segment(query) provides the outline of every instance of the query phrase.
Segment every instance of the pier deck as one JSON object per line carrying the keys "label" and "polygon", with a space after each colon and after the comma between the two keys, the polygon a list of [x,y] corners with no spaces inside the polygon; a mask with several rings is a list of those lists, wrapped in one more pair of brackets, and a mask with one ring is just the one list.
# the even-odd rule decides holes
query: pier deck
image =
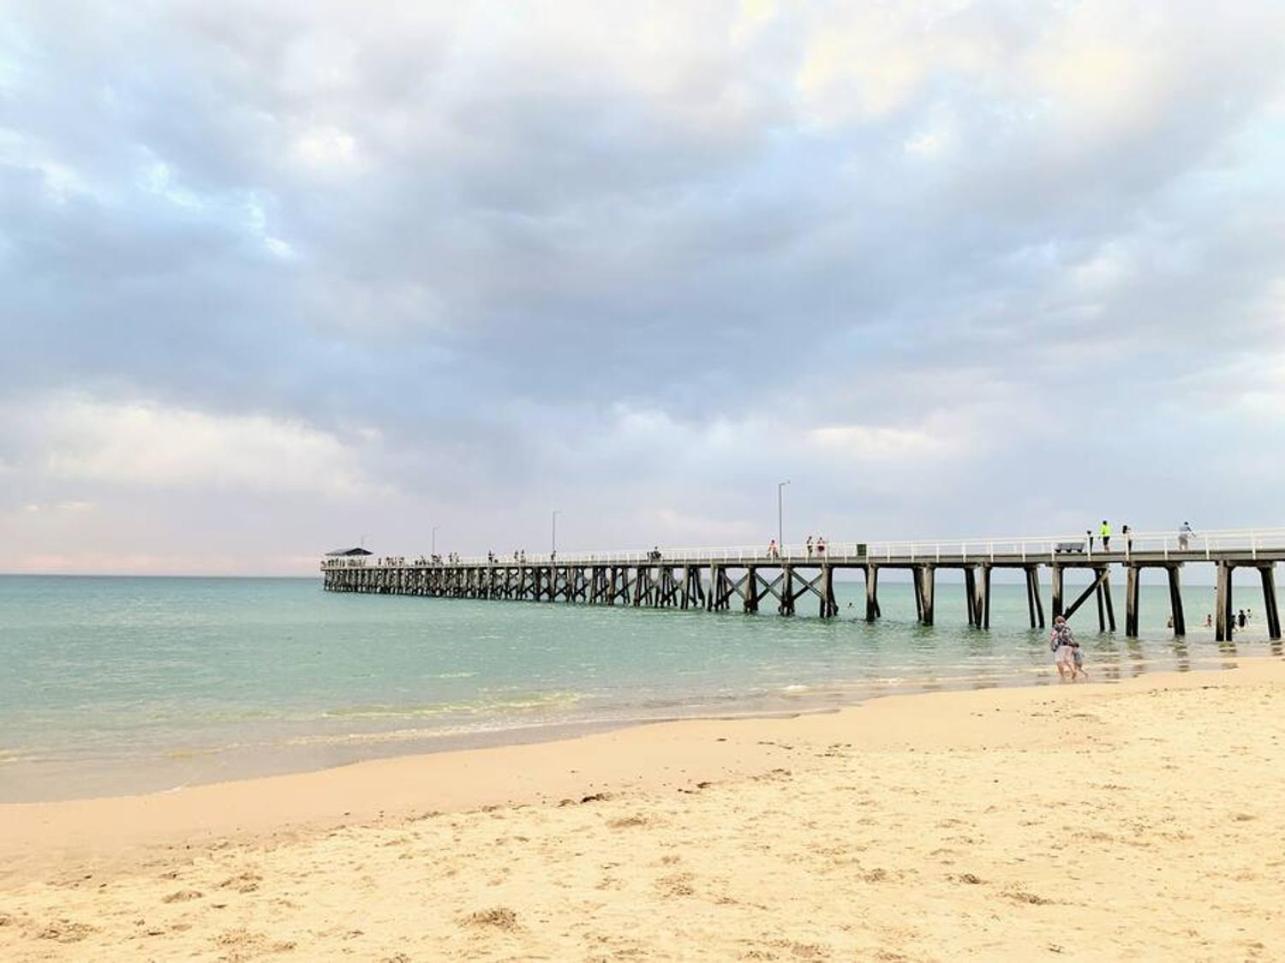
{"label": "pier deck", "polygon": [[[1175,636],[1186,634],[1179,575],[1187,564],[1215,566],[1217,640],[1229,639],[1233,627],[1232,574],[1236,568],[1252,568],[1259,572],[1269,638],[1282,638],[1274,575],[1275,563],[1285,560],[1285,529],[1213,531],[1190,535],[1147,533],[1113,536],[1106,549],[1097,538],[1083,536],[862,543],[827,543],[823,550],[791,545],[778,552],[742,547],[593,553],[493,556],[444,560],[426,557],[329,557],[322,561],[323,585],[327,591],[688,609],[755,613],[773,602],[779,615],[794,615],[800,599],[813,598],[823,619],[839,613],[832,583],[836,570],[861,570],[866,586],[866,619],[879,619],[878,576],[881,569],[910,570],[919,620],[928,626],[935,622],[935,573],[939,569],[964,571],[969,625],[989,629],[991,572],[996,569],[1024,570],[1031,628],[1045,626],[1041,571],[1049,569],[1051,616],[1073,617],[1090,598],[1095,598],[1100,630],[1117,628],[1110,573],[1120,567],[1126,576],[1126,635],[1138,635],[1139,575],[1146,568],[1165,570],[1170,591],[1170,610]],[[1090,569],[1094,581],[1073,600],[1065,599],[1064,574],[1067,569]]]}

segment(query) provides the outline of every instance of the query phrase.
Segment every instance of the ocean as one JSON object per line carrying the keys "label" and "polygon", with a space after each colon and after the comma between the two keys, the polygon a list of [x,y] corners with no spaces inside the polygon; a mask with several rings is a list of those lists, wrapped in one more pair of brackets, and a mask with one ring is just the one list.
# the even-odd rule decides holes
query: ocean
{"label": "ocean", "polygon": [[[326,767],[374,757],[544,738],[604,727],[686,716],[790,713],[832,708],[890,692],[1058,683],[1042,631],[1028,630],[1024,587],[994,585],[991,631],[968,628],[963,587],[942,574],[937,591],[937,626],[917,626],[911,586],[888,581],[879,586],[884,619],[867,625],[861,583],[838,583],[839,619],[646,610],[543,603],[434,599],[323,593],[318,579],[3,576],[0,586],[0,802],[168,790],[196,783]],[[1073,620],[1094,679],[1108,681],[1145,672],[1227,668],[1241,655],[1281,654],[1280,644],[1268,645],[1260,617],[1232,643],[1214,643],[1211,630],[1197,626],[1183,642],[1169,637],[1167,589],[1143,586],[1141,640],[1124,639],[1122,586],[1115,586],[1119,633],[1099,633],[1091,602]],[[1184,588],[1189,625],[1201,625],[1212,606],[1212,587]],[[1244,586],[1236,604],[1262,605]]]}

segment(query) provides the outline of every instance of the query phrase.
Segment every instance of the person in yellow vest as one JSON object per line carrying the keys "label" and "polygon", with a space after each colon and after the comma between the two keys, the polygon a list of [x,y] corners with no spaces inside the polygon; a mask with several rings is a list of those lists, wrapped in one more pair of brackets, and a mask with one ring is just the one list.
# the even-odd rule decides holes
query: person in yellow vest
{"label": "person in yellow vest", "polygon": [[1109,543],[1112,533],[1111,527],[1107,520],[1103,519],[1099,531],[1104,551],[1109,551]]}

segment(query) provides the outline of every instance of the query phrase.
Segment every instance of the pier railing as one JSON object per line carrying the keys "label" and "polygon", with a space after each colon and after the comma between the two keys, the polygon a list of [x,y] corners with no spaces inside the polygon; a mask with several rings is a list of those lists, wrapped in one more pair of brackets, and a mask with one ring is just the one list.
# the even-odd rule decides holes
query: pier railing
{"label": "pier railing", "polygon": [[484,555],[435,560],[422,556],[336,558],[323,560],[323,568],[422,567],[437,565],[583,565],[600,564],[633,565],[655,562],[738,565],[783,562],[803,564],[827,561],[836,564],[966,562],[1029,560],[1035,562],[1101,558],[1125,562],[1133,558],[1193,560],[1233,552],[1256,558],[1260,552],[1277,554],[1285,551],[1285,528],[1215,530],[1185,533],[1176,531],[1113,533],[1108,544],[1096,532],[1032,537],[993,537],[954,539],[875,541],[866,542],[832,541],[784,545],[772,551],[768,545],[640,549],[616,551]]}

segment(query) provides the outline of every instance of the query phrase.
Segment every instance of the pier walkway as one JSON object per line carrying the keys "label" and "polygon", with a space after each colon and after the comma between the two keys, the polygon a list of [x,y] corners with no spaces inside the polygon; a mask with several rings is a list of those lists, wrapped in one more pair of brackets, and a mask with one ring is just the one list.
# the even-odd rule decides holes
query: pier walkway
{"label": "pier walkway", "polygon": [[[1108,544],[1088,535],[925,541],[825,543],[824,550],[791,545],[776,551],[745,547],[479,557],[453,560],[357,557],[337,553],[322,560],[323,587],[329,591],[481,599],[517,600],[755,613],[773,605],[779,615],[794,616],[799,600],[814,599],[821,618],[838,615],[833,584],[836,570],[860,570],[864,577],[867,621],[879,619],[879,572],[886,569],[909,571],[920,622],[931,626],[935,619],[935,582],[938,569],[963,571],[968,625],[990,628],[991,575],[998,568],[1024,572],[1031,628],[1046,626],[1041,571],[1050,570],[1050,617],[1073,617],[1090,598],[1094,598],[1100,630],[1117,629],[1110,573],[1121,568],[1125,577],[1125,632],[1130,638],[1138,635],[1140,573],[1149,568],[1166,572],[1174,634],[1181,637],[1187,631],[1179,580],[1187,565],[1209,565],[1215,568],[1217,640],[1229,639],[1234,626],[1232,575],[1236,568],[1252,568],[1259,574],[1269,638],[1282,638],[1275,583],[1275,563],[1285,560],[1285,529],[1204,531],[1186,536],[1176,533],[1133,533],[1113,536]],[[1093,580],[1074,599],[1066,599],[1064,576],[1068,569],[1088,570]]]}

